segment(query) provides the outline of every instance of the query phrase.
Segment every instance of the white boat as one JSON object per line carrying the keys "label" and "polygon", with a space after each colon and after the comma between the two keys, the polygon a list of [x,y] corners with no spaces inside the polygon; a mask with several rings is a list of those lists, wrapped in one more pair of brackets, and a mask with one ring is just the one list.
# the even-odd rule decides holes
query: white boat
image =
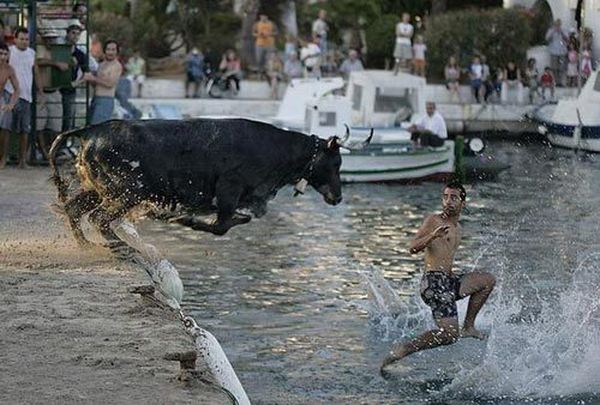
{"label": "white boat", "polygon": [[569,99],[561,100],[556,104],[547,104],[541,106],[531,114],[531,118],[540,124],[538,131],[546,136],[552,145],[574,149],[579,149],[594,152],[600,152],[600,76],[597,70],[590,75],[577,99]]}
{"label": "white boat", "polygon": [[411,181],[425,179],[446,179],[454,172],[455,160],[455,141],[447,140],[442,147],[414,150],[407,129],[410,125],[425,114],[425,78],[403,73],[395,75],[391,71],[369,70],[351,73],[345,95],[341,95],[344,85],[342,78],[308,79],[294,79],[289,84],[277,115],[272,121],[275,125],[324,137],[344,133],[346,124],[351,127],[350,143],[363,141],[374,129],[374,136],[370,144],[362,150],[343,149],[341,176],[344,182]]}

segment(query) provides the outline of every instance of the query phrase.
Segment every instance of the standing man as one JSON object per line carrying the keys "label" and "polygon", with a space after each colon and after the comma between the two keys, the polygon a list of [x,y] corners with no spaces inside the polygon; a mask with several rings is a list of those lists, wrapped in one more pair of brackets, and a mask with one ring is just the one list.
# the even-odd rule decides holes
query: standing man
{"label": "standing man", "polygon": [[548,48],[550,55],[550,65],[558,84],[563,85],[563,78],[566,68],[566,61],[568,37],[567,35],[561,26],[561,20],[557,19],[551,28],[546,32],[546,39],[548,42]]}
{"label": "standing man", "polygon": [[[2,96],[0,98],[0,169],[5,168],[8,158],[8,152],[12,119],[12,112],[19,98],[20,91],[16,74],[12,66],[8,63],[9,59],[9,47],[4,43],[0,42],[0,88]],[[11,95],[4,91],[7,81],[10,81],[15,90]]]}
{"label": "standing man", "polygon": [[52,75],[53,71],[58,71],[63,72],[66,76],[70,75],[68,63],[54,60],[52,56],[49,42],[54,39],[55,35],[49,35],[43,36],[39,35],[36,50],[37,56],[36,63],[39,68],[41,83],[37,84],[42,87],[46,102],[43,104],[38,104],[36,114],[36,129],[41,151],[46,160],[48,157],[49,147],[57,134],[61,132],[63,112],[62,109],[62,99],[57,84],[52,82]]}
{"label": "standing man", "polygon": [[143,84],[145,80],[146,76],[146,64],[145,60],[141,57],[139,51],[135,50],[132,55],[129,59],[126,65],[127,75],[128,80],[130,80],[132,86],[136,87],[136,96],[141,99],[142,93]]}
{"label": "standing man", "polygon": [[448,137],[446,124],[444,119],[439,112],[436,111],[436,104],[433,102],[426,102],[426,115],[407,129],[411,134],[411,138],[414,147],[422,147],[427,146],[438,147],[443,146],[444,142]]}
{"label": "standing man", "polygon": [[401,67],[406,69],[412,60],[412,45],[411,41],[414,31],[412,24],[410,24],[410,14],[407,13],[403,13],[401,22],[396,25],[396,41],[394,51],[395,64],[394,73],[396,75]]}
{"label": "standing man", "polygon": [[79,22],[75,22],[67,27],[66,38],[66,44],[71,47],[71,51],[69,59],[64,61],[69,66],[71,74],[71,82],[61,87],[60,91],[62,98],[62,110],[63,114],[62,127],[62,132],[67,131],[73,128],[74,124],[76,105],[76,90],[73,84],[77,83],[84,73],[88,71],[88,65],[86,55],[77,45],[79,39],[82,31],[82,28]]}
{"label": "standing man", "polygon": [[[20,155],[19,168],[27,168],[26,162],[28,147],[28,139],[31,128],[31,112],[32,92],[34,81],[34,72],[36,87],[40,86],[41,80],[35,61],[36,57],[35,51],[29,47],[29,32],[27,28],[23,27],[18,27],[15,31],[15,45],[9,46],[9,62],[15,72],[18,83],[18,89],[13,88],[12,81],[7,83],[4,90],[12,95],[17,94],[19,98],[11,114],[4,114],[1,119],[0,126],[4,129],[16,134],[20,134]],[[44,101],[44,97],[38,87],[38,99],[42,104]],[[8,142],[5,138],[5,153],[7,152]]]}
{"label": "standing man", "polygon": [[[384,359],[380,372],[385,376],[385,367],[392,363],[418,351],[455,343],[460,336],[482,339],[486,336],[475,328],[475,318],[495,286],[495,278],[492,274],[484,272],[473,272],[462,275],[454,274],[452,270],[455,253],[461,240],[460,214],[466,203],[466,191],[459,182],[450,182],[444,187],[442,197],[442,212],[428,216],[410,244],[410,253],[414,254],[425,250],[425,266],[420,288],[421,298],[431,309],[437,328],[427,332],[409,342],[395,346],[389,356]],[[464,322],[462,332],[460,334],[456,301],[469,296],[468,310]]]}
{"label": "standing man", "polygon": [[321,53],[324,57],[327,55],[328,48],[327,43],[327,36],[329,28],[326,19],[326,10],[320,9],[318,13],[318,18],[313,22],[312,29],[312,37],[320,37],[319,45]]}
{"label": "standing man", "polygon": [[275,25],[264,12],[259,15],[259,21],[256,22],[253,28],[253,35],[255,39],[256,63],[260,72],[264,72],[265,65],[267,56],[270,52],[275,51],[275,37],[277,34],[277,29]]}
{"label": "standing man", "polygon": [[[200,93],[200,86],[204,77],[205,66],[204,55],[195,46],[187,56],[185,61],[186,67],[186,80],[185,84],[186,98],[190,98],[189,88],[191,83],[193,87],[192,98],[198,98]],[[219,66],[211,66],[211,68],[216,70]]]}
{"label": "standing man", "polygon": [[118,43],[114,40],[108,40],[104,45],[103,52],[104,50],[105,59],[100,65],[96,76],[90,73],[85,74],[83,80],[95,85],[95,93],[91,105],[91,124],[97,124],[108,120],[111,118],[114,108],[115,91],[119,79],[122,73],[122,65],[118,60],[119,48]]}

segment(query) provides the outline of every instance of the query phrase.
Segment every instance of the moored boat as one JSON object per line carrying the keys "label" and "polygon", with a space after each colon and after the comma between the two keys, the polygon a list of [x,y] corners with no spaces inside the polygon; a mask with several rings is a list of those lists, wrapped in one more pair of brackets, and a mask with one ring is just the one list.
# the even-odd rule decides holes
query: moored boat
{"label": "moored boat", "polygon": [[597,71],[593,71],[576,99],[559,100],[557,104],[548,103],[542,105],[529,115],[531,119],[539,124],[538,131],[547,137],[548,141],[553,145],[567,148],[584,150],[592,152],[600,152],[600,76]]}

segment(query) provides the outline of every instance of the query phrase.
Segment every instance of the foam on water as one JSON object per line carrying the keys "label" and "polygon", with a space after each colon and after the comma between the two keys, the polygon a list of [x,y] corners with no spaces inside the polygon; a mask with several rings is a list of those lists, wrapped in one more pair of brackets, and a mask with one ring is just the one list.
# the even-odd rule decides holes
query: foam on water
{"label": "foam on water", "polygon": [[526,304],[522,298],[501,287],[496,291],[497,298],[494,302],[491,333],[482,363],[471,370],[460,372],[447,390],[488,396],[509,398],[570,396],[575,394],[600,392],[600,301],[597,288],[600,284],[600,253],[588,255],[577,267],[573,273],[571,282],[558,296],[556,300],[544,299],[542,294],[537,293],[537,299],[542,299],[540,314],[528,319],[518,318]]}

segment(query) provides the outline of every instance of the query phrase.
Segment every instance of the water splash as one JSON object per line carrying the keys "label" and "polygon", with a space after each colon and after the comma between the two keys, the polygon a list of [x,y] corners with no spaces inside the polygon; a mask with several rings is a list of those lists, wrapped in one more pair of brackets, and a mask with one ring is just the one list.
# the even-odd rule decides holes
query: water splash
{"label": "water splash", "polygon": [[415,277],[407,281],[402,290],[414,292],[408,296],[400,296],[385,278],[382,270],[371,266],[368,270],[360,272],[365,281],[367,287],[369,300],[369,319],[374,328],[382,337],[383,341],[412,338],[417,334],[433,327],[430,310],[422,301],[419,295],[418,284],[421,278]]}
{"label": "water splash", "polygon": [[[584,393],[600,393],[600,304],[597,289],[600,284],[600,253],[593,253],[584,258],[573,272],[571,283],[553,300],[549,297],[541,302],[539,314],[523,318],[523,309],[531,304],[524,301],[523,296],[515,297],[513,292],[499,289],[496,293],[498,298],[495,302],[493,325],[486,353],[481,364],[473,369],[459,373],[447,390],[464,394],[501,398],[547,397],[568,396]],[[530,295],[537,301],[545,295],[534,289]]]}

